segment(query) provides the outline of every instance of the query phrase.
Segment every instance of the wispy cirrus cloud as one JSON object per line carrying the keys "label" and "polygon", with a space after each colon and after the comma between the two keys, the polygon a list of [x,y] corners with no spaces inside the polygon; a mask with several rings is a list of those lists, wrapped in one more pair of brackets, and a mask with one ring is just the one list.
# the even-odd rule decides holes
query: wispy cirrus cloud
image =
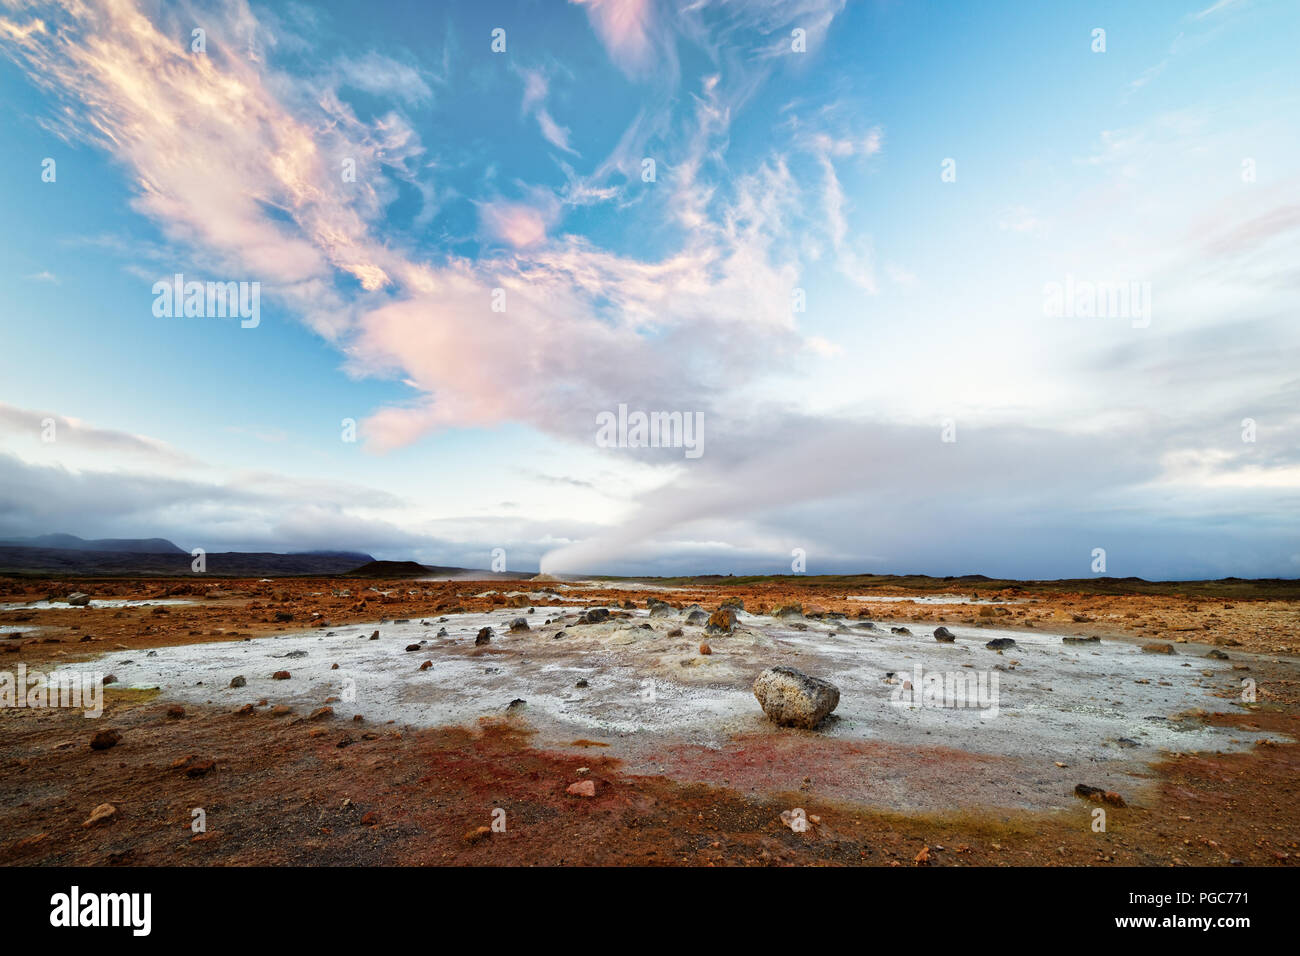
{"label": "wispy cirrus cloud", "polygon": [[[343,350],[354,374],[400,374],[417,392],[409,404],[376,411],[362,426],[371,448],[389,449],[440,427],[519,420],[559,435],[585,434],[592,412],[628,395],[705,406],[727,376],[717,366],[760,361],[777,338],[798,336],[789,313],[789,295],[800,268],[796,251],[782,239],[801,212],[800,189],[778,154],[751,173],[735,176],[726,196],[700,179],[711,151],[726,136],[727,114],[716,79],[707,83],[688,128],[682,163],[665,196],[686,232],[682,248],[659,259],[637,259],[550,231],[559,225],[561,200],[534,187],[523,202],[492,198],[479,204],[484,231],[511,249],[507,255],[472,258],[416,256],[381,230],[387,187],[368,175],[347,184],[337,173],[342,160],[394,169],[407,177],[425,150],[410,122],[396,112],[363,123],[340,95],[339,82],[377,84],[425,96],[418,74],[372,56],[321,76],[291,77],[274,71],[268,34],[248,7],[238,3],[208,22],[208,54],[195,54],[177,40],[176,24],[156,23],[128,0],[90,7],[68,0],[35,26],[7,20],[8,52],[43,86],[76,108],[77,126],[127,166],[137,186],[136,209],[158,222],[172,239],[258,279]],[[670,377],[632,356],[680,348],[685,336],[707,348],[739,324],[770,339],[750,350],[720,350],[716,359],[690,362]],[[657,47],[645,37],[661,27],[650,7],[611,4],[596,11],[618,49],[637,59]],[[525,72],[524,109],[538,114],[548,92],[539,75]],[[490,311],[494,288],[507,291],[507,312]],[[13,18],[30,8],[19,0]]]}
{"label": "wispy cirrus cloud", "polygon": [[1216,2],[1192,15],[1197,20],[1221,14],[1231,8],[1237,8],[1245,6],[1248,0],[1216,0]]}
{"label": "wispy cirrus cloud", "polygon": [[570,134],[568,129],[560,126],[553,118],[547,106],[547,100],[549,93],[549,82],[544,72],[539,69],[524,69],[519,72],[524,82],[524,91],[521,109],[522,114],[535,117],[544,138],[553,145],[565,152],[576,156],[577,152],[569,144]]}

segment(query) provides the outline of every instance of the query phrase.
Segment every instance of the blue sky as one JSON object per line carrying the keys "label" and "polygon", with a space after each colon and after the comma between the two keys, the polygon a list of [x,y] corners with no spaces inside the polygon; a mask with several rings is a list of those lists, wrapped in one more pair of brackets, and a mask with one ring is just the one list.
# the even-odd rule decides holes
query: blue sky
{"label": "blue sky", "polygon": [[[12,3],[0,9],[0,293],[6,306],[0,353],[0,535],[168,536],[188,549],[360,548],[383,556],[482,567],[504,547],[510,568],[637,573],[788,571],[796,548],[812,573],[862,571],[1069,577],[1092,574],[1094,548],[1106,549],[1107,573],[1151,578],[1300,575],[1297,292],[1300,288],[1300,84],[1293,49],[1300,9],[1283,1],[967,4],[803,0],[430,4]],[[260,283],[260,322],[153,315],[153,283],[179,272],[193,280]],[[704,454],[597,443],[596,416],[619,406],[703,416]],[[1068,280],[1148,291],[1150,314],[1061,317],[1047,311],[1047,290]]]}

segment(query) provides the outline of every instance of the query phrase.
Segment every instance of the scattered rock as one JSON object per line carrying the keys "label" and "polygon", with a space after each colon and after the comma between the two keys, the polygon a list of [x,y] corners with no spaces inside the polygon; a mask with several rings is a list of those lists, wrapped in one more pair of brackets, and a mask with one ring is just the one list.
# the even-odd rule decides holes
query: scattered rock
{"label": "scattered rock", "polygon": [[576,688],[583,689],[589,687],[589,682],[584,678],[578,680],[575,685]]}
{"label": "scattered rock", "polygon": [[712,655],[711,647],[706,643],[701,643],[699,647],[699,653],[702,655]]}
{"label": "scattered rock", "polygon": [[1074,792],[1076,796],[1094,802],[1103,802],[1118,807],[1126,807],[1127,805],[1121,795],[1114,791],[1108,791],[1081,783],[1075,786]]}
{"label": "scattered rock", "polygon": [[712,613],[708,619],[705,629],[707,633],[722,634],[732,634],[736,623],[736,612],[732,607],[724,605]]}
{"label": "scattered rock", "polygon": [[245,677],[241,675],[233,677],[228,686],[233,689],[242,688],[246,686],[247,682]]}
{"label": "scattered rock", "polygon": [[768,718],[779,725],[814,729],[839,703],[839,689],[829,682],[806,675],[794,668],[779,666],[764,670],[754,681],[753,691]]}
{"label": "scattered rock", "polygon": [[179,705],[172,705],[167,708],[166,715],[168,719],[182,719],[185,715],[185,711],[183,707]]}
{"label": "scattered rock", "polygon": [[911,631],[906,627],[898,626],[894,626],[890,628],[891,633],[906,636],[911,636]]}
{"label": "scattered rock", "polygon": [[478,646],[489,644],[494,634],[492,627],[484,627],[478,631],[475,641],[475,645]]}
{"label": "scattered rock", "polygon": [[779,606],[773,610],[771,616],[779,620],[801,620],[804,616],[803,609],[801,604],[795,603],[796,604],[783,605]]}
{"label": "scattered rock", "polygon": [[1076,645],[1083,644],[1093,644],[1100,643],[1100,637],[1094,636],[1089,637],[1062,637],[1063,644],[1072,644]]}
{"label": "scattered rock", "polygon": [[594,797],[596,790],[594,781],[590,780],[583,780],[569,785],[566,789],[566,793],[576,796],[587,797]]}
{"label": "scattered rock", "polygon": [[99,751],[109,749],[117,745],[121,741],[121,736],[120,732],[114,729],[107,729],[97,732],[92,738],[89,745],[91,749]]}
{"label": "scattered rock", "polygon": [[492,830],[486,826],[480,826],[476,828],[466,832],[463,837],[464,842],[471,844],[479,843],[490,838]]}
{"label": "scattered rock", "polygon": [[334,711],[332,707],[327,706],[323,706],[310,713],[306,720],[313,721],[328,718],[334,716]]}
{"label": "scattered rock", "polygon": [[792,832],[799,833],[807,832],[809,829],[809,819],[800,808],[795,810],[783,810],[780,815],[780,820],[783,825],[789,828]]}
{"label": "scattered rock", "polygon": [[418,643],[414,643],[406,645],[405,652],[412,652],[421,650],[421,645]]}
{"label": "scattered rock", "polygon": [[955,642],[955,636],[945,626],[939,626],[933,633],[936,641],[943,642]]}
{"label": "scattered rock", "polygon": [[1016,640],[1009,638],[999,638],[988,641],[985,645],[986,648],[999,651],[1016,646]]}
{"label": "scattered rock", "polygon": [[1141,650],[1146,653],[1170,655],[1175,653],[1173,645],[1168,643],[1160,642],[1154,642],[1142,645]]}
{"label": "scattered rock", "polygon": [[526,618],[521,616],[509,621],[509,632],[525,632],[531,630]]}
{"label": "scattered rock", "polygon": [[72,606],[79,607],[84,607],[89,605],[90,601],[90,596],[82,592],[75,592],[67,597],[67,603]]}
{"label": "scattered rock", "polygon": [[1219,660],[1230,660],[1229,656],[1225,653],[1217,649],[1212,649],[1206,654],[1207,658]]}
{"label": "scattered rock", "polygon": [[113,818],[118,812],[116,807],[108,803],[103,803],[94,808],[87,820],[83,822],[82,826],[88,828],[102,822]]}
{"label": "scattered rock", "polygon": [[272,680],[287,680],[291,678],[290,672],[282,670],[275,672],[272,676]]}
{"label": "scattered rock", "polygon": [[671,638],[674,637],[681,637],[684,633],[683,629],[679,627],[680,628],[674,628],[667,632],[666,636]]}
{"label": "scattered rock", "polygon": [[610,613],[606,607],[588,608],[580,618],[579,623],[588,624],[600,623],[608,620]]}
{"label": "scattered rock", "polygon": [[687,614],[685,621],[686,624],[694,626],[701,626],[707,623],[709,619],[709,615],[702,610],[693,610]]}
{"label": "scattered rock", "polygon": [[426,660],[420,665],[419,670],[424,671],[430,669],[432,666],[432,660]]}

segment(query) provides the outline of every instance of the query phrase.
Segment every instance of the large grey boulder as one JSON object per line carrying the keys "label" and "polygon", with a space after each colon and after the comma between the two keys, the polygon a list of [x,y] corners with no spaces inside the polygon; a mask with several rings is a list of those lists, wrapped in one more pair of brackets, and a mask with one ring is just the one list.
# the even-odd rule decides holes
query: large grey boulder
{"label": "large grey boulder", "polygon": [[754,693],[768,718],[779,725],[813,729],[833,711],[839,702],[839,689],[830,682],[809,676],[793,668],[778,666],[763,671],[756,679],[753,686]]}
{"label": "large grey boulder", "polygon": [[672,616],[676,611],[669,603],[653,598],[648,599],[649,615],[652,618],[660,618]]}
{"label": "large grey boulder", "polygon": [[67,603],[72,606],[83,607],[88,606],[91,597],[88,594],[80,592],[76,592],[67,597]]}

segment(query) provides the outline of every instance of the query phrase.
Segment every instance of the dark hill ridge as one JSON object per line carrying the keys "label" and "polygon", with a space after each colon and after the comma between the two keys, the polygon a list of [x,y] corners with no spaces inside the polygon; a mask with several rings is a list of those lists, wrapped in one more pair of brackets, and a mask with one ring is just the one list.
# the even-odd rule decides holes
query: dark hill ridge
{"label": "dark hill ridge", "polygon": [[433,570],[413,561],[397,561],[372,560],[347,572],[347,576],[379,578],[397,578],[418,577],[427,575]]}
{"label": "dark hill ridge", "polygon": [[[192,556],[178,549],[176,553],[89,550],[11,546],[0,544],[0,573],[193,577],[254,577],[342,575],[356,569],[359,563],[371,561],[370,555],[345,554],[339,555],[232,552],[211,552],[206,555],[206,570],[202,576],[192,570]],[[418,564],[421,575],[427,572]]]}
{"label": "dark hill ridge", "polygon": [[0,539],[0,546],[8,546],[57,550],[143,554],[162,554],[183,555],[189,553],[165,538],[84,539],[67,533],[55,533],[27,538]]}
{"label": "dark hill ridge", "polygon": [[345,558],[352,561],[358,565],[376,560],[369,553],[340,550],[308,550],[310,551],[290,552],[288,553],[295,556],[303,556]]}

